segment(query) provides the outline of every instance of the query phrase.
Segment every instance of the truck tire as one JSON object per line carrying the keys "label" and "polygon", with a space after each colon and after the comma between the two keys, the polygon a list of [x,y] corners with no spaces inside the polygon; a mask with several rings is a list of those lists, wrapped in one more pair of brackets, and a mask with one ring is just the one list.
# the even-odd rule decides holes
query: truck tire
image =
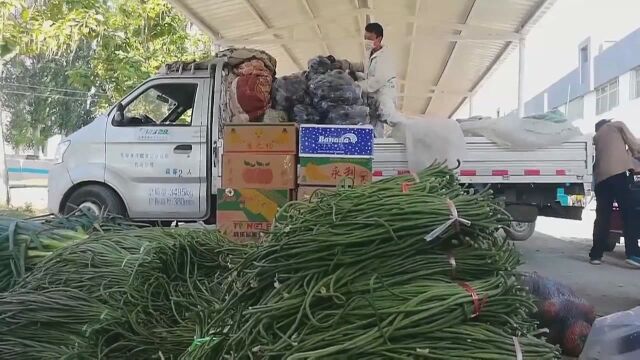
{"label": "truck tire", "polygon": [[608,240],[607,242],[607,246],[605,250],[608,252],[613,252],[620,240],[621,236],[618,234],[609,234]]}
{"label": "truck tire", "polygon": [[100,185],[87,185],[75,190],[71,195],[65,204],[63,214],[67,215],[81,207],[85,208],[96,213],[100,213],[102,211],[106,211],[113,215],[126,216],[127,212],[123,202],[117,193],[110,188]]}
{"label": "truck tire", "polygon": [[505,229],[505,232],[510,239],[514,241],[524,241],[530,238],[534,234],[535,230],[535,222],[526,223],[524,222],[511,222],[510,227]]}

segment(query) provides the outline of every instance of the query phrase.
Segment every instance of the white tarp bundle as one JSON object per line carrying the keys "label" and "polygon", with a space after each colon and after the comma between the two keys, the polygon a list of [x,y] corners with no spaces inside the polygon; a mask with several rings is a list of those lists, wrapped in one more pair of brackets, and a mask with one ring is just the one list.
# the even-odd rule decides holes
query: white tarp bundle
{"label": "white tarp bundle", "polygon": [[466,152],[466,146],[464,136],[460,124],[453,120],[445,118],[427,117],[408,117],[397,114],[394,118],[394,126],[391,135],[394,139],[405,144],[406,148],[409,167],[413,171],[419,171],[429,166],[435,162],[446,162],[450,168],[454,168],[464,159]]}
{"label": "white tarp bundle", "polygon": [[589,335],[579,360],[635,360],[640,359],[640,306],[631,310],[615,313],[604,317],[598,318],[595,322]]}
{"label": "white tarp bundle", "polygon": [[530,116],[522,118],[518,117],[515,112],[499,118],[484,118],[480,117],[458,120],[466,136],[483,136],[501,146],[517,150],[531,150],[558,145],[582,135],[581,131],[568,120],[562,112],[556,110],[543,114]]}

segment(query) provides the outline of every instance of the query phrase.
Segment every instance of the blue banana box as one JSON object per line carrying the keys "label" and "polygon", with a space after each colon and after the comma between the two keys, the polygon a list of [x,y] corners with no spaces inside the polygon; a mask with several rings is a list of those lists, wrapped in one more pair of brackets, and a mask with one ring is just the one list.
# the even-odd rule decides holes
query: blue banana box
{"label": "blue banana box", "polygon": [[372,126],[355,126],[333,125],[301,125],[299,135],[299,156],[304,157],[349,157],[368,158],[373,156],[374,130]]}

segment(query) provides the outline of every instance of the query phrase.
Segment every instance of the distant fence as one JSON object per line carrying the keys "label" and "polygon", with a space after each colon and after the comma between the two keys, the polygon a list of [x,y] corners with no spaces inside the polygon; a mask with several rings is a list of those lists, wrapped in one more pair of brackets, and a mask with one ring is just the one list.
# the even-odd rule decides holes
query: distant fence
{"label": "distant fence", "polygon": [[52,161],[48,160],[32,160],[7,158],[7,168],[10,188],[33,187],[47,187],[49,170],[52,165]]}

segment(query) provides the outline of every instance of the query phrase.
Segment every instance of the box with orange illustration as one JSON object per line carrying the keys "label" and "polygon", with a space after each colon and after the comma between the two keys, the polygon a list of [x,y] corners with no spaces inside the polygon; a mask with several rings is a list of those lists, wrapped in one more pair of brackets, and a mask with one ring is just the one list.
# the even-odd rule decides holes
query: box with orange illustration
{"label": "box with orange illustration", "polygon": [[270,189],[291,189],[295,188],[295,176],[296,168],[294,155],[252,154],[223,154],[222,175],[222,188],[247,188]]}
{"label": "box with orange illustration", "polygon": [[309,202],[312,198],[316,199],[326,193],[335,191],[337,187],[332,187],[326,186],[328,187],[308,186],[301,186],[297,188],[296,196],[296,200],[299,201]]}
{"label": "box with orange illustration", "polygon": [[342,186],[347,186],[351,185],[355,186],[367,184],[372,181],[372,159],[368,158],[339,158],[317,157],[302,157],[300,160],[300,166],[298,179],[298,183],[302,185],[335,186],[339,184]]}
{"label": "box with orange illustration", "polygon": [[297,129],[295,124],[229,124],[224,126],[223,135],[223,144],[225,153],[266,153],[297,154]]}
{"label": "box with orange illustration", "polygon": [[218,189],[217,198],[217,226],[220,231],[232,240],[240,242],[257,241],[266,233],[270,231],[272,223],[280,207],[287,203],[290,198],[290,190],[282,190],[246,189],[227,188],[225,189]]}

